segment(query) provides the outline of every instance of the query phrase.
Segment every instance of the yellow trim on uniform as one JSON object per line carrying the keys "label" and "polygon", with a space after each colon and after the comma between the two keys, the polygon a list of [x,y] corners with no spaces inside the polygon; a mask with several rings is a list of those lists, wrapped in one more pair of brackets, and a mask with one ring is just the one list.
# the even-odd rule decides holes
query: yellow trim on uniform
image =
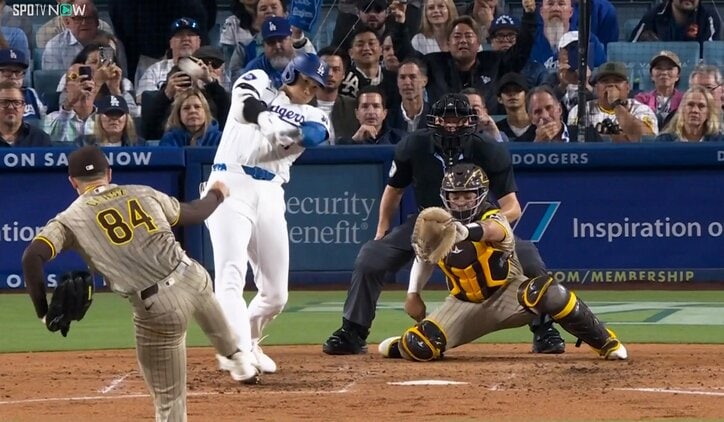
{"label": "yellow trim on uniform", "polygon": [[577,303],[577,299],[574,293],[570,291],[570,297],[567,304],[560,312],[556,314],[551,316],[553,320],[558,320],[563,318],[569,315],[572,311]]}
{"label": "yellow trim on uniform", "polygon": [[498,212],[501,210],[497,209],[492,209],[487,211],[481,216],[480,220],[484,220],[490,216],[494,214],[500,213]]}
{"label": "yellow trim on uniform", "polygon": [[171,223],[171,227],[173,227],[177,225],[180,219],[181,213],[181,211],[179,207],[179,211],[175,218]]}
{"label": "yellow trim on uniform", "polygon": [[51,251],[51,261],[56,255],[56,250],[53,244],[50,240],[43,236],[36,236],[34,240],[38,240],[44,242],[50,247]]}
{"label": "yellow trim on uniform", "polygon": [[101,186],[105,186],[106,184],[104,183],[100,183],[102,184],[96,184],[87,186],[85,190],[81,193],[84,194],[88,192]]}
{"label": "yellow trim on uniform", "polygon": [[[535,307],[544,295],[549,286],[552,282],[553,278],[549,276],[548,280],[541,290],[541,292],[535,302],[531,303],[528,298],[528,291],[527,287],[524,291],[523,298],[525,305],[531,308]],[[529,284],[532,279],[528,281]]]}

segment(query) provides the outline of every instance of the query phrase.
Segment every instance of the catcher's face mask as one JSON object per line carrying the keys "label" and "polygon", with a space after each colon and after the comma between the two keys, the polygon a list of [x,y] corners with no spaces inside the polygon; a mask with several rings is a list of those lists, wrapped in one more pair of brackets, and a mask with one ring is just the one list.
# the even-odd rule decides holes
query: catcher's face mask
{"label": "catcher's face mask", "polygon": [[443,179],[441,187],[441,196],[444,206],[452,215],[456,219],[464,223],[471,222],[482,213],[484,203],[489,191],[489,181],[486,175],[480,167],[467,163],[461,163],[453,167],[446,172]]}

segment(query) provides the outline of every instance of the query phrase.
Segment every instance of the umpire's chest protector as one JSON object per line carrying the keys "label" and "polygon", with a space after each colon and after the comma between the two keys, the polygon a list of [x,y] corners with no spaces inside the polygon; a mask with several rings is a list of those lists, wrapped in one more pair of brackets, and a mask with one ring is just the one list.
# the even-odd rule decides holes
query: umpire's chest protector
{"label": "umpire's chest protector", "polygon": [[450,294],[461,300],[476,303],[480,303],[491,296],[499,288],[505,284],[510,273],[510,263],[511,253],[494,248],[483,242],[476,242],[467,241],[456,244],[450,254],[438,263],[446,276]]}

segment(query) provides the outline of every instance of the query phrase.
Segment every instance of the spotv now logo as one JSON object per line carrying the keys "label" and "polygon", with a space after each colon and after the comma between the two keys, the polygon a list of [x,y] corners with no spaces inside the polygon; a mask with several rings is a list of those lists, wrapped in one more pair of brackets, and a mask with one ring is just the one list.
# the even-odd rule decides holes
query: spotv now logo
{"label": "spotv now logo", "polygon": [[29,17],[34,16],[59,16],[64,17],[81,16],[85,16],[86,4],[81,4],[79,5],[66,3],[60,4],[50,4],[31,3],[27,4],[12,4],[12,12],[14,16],[25,16]]}

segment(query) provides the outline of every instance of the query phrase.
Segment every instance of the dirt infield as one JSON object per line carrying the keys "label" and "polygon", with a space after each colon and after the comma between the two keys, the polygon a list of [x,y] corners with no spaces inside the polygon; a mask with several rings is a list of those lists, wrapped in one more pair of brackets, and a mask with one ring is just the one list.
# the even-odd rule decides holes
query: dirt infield
{"label": "dirt infield", "polygon": [[[211,349],[197,348],[189,350],[189,421],[363,420],[367,421],[434,420],[557,421],[683,419],[724,418],[724,345],[628,345],[630,360],[626,362],[606,362],[597,357],[586,347],[577,349],[570,345],[565,355],[543,356],[528,353],[528,345],[466,345],[448,353],[445,361],[426,364],[384,359],[376,354],[376,346],[371,346],[369,355],[332,357],[322,354],[320,346],[268,346],[264,351],[278,361],[280,373],[264,376],[259,386],[239,386],[216,368]],[[138,371],[133,350],[15,354],[0,354],[0,421],[153,421],[152,403]],[[445,385],[391,385],[420,380],[454,381],[461,384]]]}

